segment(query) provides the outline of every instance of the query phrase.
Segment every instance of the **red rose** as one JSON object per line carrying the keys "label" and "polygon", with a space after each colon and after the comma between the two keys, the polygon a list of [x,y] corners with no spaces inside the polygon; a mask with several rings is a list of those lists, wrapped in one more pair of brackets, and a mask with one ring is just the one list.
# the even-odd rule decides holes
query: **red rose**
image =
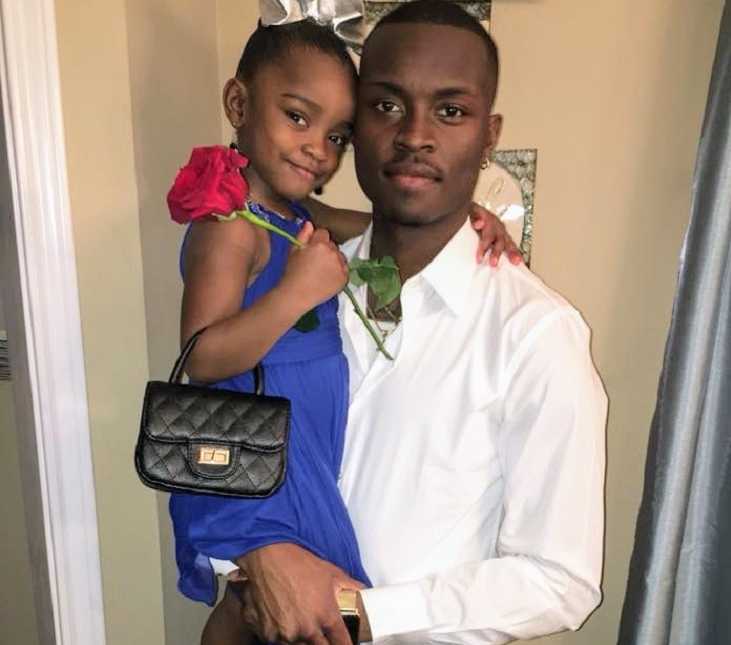
{"label": "red rose", "polygon": [[248,185],[240,170],[248,165],[248,160],[233,149],[222,146],[194,148],[188,164],[179,171],[167,198],[170,213],[173,220],[182,224],[213,215],[229,216],[233,211],[243,209],[249,190]]}

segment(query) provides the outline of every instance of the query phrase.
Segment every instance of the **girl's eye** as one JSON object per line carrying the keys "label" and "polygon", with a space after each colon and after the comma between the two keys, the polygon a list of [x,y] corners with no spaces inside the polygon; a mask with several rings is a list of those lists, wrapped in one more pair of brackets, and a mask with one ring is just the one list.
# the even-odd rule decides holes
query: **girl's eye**
{"label": "girl's eye", "polygon": [[438,110],[438,116],[453,119],[459,118],[465,115],[463,109],[458,106],[454,105],[448,105],[443,107]]}
{"label": "girl's eye", "polygon": [[394,113],[402,111],[399,106],[393,102],[385,100],[381,100],[383,101],[379,101],[375,104],[375,108],[379,111],[387,113]]}
{"label": "girl's eye", "polygon": [[296,112],[290,111],[286,111],[286,115],[291,121],[297,125],[306,125],[306,121],[304,116]]}

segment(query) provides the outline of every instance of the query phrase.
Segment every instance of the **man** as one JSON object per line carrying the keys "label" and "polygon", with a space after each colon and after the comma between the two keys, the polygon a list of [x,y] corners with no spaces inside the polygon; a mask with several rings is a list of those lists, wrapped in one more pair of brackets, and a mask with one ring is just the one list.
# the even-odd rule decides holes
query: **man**
{"label": "man", "polygon": [[[356,132],[356,167],[360,183],[373,204],[373,224],[363,237],[345,246],[346,255],[396,258],[404,284],[398,307],[377,316],[394,321],[384,332],[393,363],[378,354],[348,305],[341,305],[341,324],[351,372],[351,404],[341,484],[374,588],[360,591],[361,639],[382,643],[501,643],[578,627],[599,602],[603,527],[604,427],[607,402],[589,354],[589,332],[578,313],[523,267],[505,264],[499,272],[479,271],[472,259],[473,235],[465,221],[479,170],[498,140],[502,117],[491,113],[499,66],[493,42],[477,22],[451,3],[417,0],[393,12],[376,27],[364,46]],[[278,544],[254,551],[241,560],[250,581],[244,595],[246,619],[265,639],[343,645],[348,642],[337,612],[333,591],[353,584],[343,573],[294,545]]]}

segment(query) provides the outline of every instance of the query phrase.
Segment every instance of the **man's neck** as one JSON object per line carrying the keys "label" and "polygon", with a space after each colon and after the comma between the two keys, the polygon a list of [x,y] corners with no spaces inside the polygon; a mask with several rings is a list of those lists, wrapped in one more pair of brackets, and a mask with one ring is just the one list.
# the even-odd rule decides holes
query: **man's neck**
{"label": "man's neck", "polygon": [[403,225],[375,212],[373,216],[373,230],[370,254],[370,258],[393,257],[399,268],[402,283],[418,273],[432,261],[461,227],[467,218],[466,212],[445,217],[436,222],[418,225]]}

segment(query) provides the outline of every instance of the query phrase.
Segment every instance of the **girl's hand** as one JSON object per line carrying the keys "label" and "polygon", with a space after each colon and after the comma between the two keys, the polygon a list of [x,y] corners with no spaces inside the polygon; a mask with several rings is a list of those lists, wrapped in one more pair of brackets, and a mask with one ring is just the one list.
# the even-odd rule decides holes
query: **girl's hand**
{"label": "girl's hand", "polygon": [[344,257],[337,247],[330,239],[329,233],[323,229],[315,230],[310,222],[306,222],[297,237],[304,247],[292,247],[285,272],[279,286],[286,290],[290,296],[301,304],[304,312],[327,300],[341,291],[348,281],[348,268]]}
{"label": "girl's hand", "polygon": [[516,265],[523,262],[523,257],[518,247],[509,235],[503,223],[496,215],[473,202],[470,214],[472,226],[479,236],[476,258],[478,263],[484,262],[488,251],[490,251],[489,262],[492,267],[497,266],[500,257],[504,252],[512,264]]}

